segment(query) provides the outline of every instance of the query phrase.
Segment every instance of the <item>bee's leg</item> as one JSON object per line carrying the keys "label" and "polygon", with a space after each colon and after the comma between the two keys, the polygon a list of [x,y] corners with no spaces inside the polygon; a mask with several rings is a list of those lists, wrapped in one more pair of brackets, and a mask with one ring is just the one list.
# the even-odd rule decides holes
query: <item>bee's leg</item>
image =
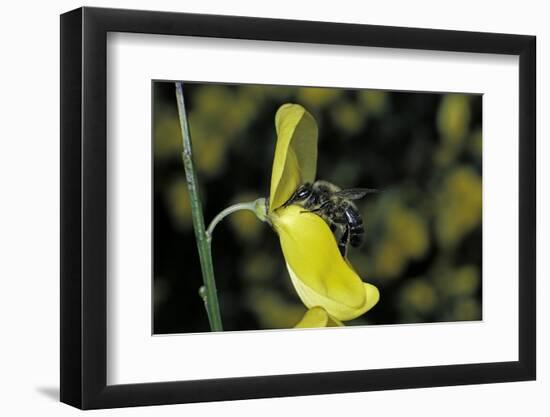
{"label": "bee's leg", "polygon": [[301,209],[300,214],[307,213],[314,213],[322,211],[322,209],[321,207],[317,207],[317,208],[306,210],[302,210]]}
{"label": "bee's leg", "polygon": [[349,228],[347,225],[343,234],[340,238],[338,242],[338,247],[342,256],[347,259],[347,253],[350,241],[350,233]]}
{"label": "bee's leg", "polygon": [[316,213],[324,211],[327,207],[329,202],[325,202],[319,206],[318,207],[306,210],[303,210],[299,213]]}

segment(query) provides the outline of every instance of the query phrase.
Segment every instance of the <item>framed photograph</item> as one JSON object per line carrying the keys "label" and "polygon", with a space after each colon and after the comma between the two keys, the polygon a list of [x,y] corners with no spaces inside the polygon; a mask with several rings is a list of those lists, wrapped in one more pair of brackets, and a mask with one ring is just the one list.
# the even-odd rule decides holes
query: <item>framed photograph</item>
{"label": "framed photograph", "polygon": [[533,36],[114,9],[82,8],[61,15],[61,402],[86,409],[532,380],[536,377],[535,174],[535,40]]}

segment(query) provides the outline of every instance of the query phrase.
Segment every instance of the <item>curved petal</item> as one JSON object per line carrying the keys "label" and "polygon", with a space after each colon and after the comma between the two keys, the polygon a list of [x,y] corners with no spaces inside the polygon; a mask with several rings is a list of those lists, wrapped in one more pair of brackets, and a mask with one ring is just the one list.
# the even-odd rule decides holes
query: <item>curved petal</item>
{"label": "curved petal", "polygon": [[297,276],[287,263],[287,268],[293,284],[300,298],[306,307],[311,308],[312,305],[322,305],[330,315],[332,320],[338,325],[344,325],[339,321],[345,321],[354,319],[364,314],[377,304],[379,300],[379,290],[374,285],[367,283],[363,283],[363,287],[362,291],[364,292],[365,302],[359,307],[354,308],[342,303],[337,302],[317,292],[306,285]]}
{"label": "curved petal", "polygon": [[328,327],[345,327],[344,323],[343,323],[339,320],[333,317],[330,317],[329,315],[329,320],[327,326]]}
{"label": "curved petal", "polygon": [[365,291],[366,302],[364,306],[364,311],[360,314],[363,314],[368,311],[375,306],[378,302],[380,298],[380,294],[378,288],[375,286],[369,283],[364,283]]}
{"label": "curved petal", "polygon": [[378,301],[378,290],[370,284],[365,284],[340,254],[333,234],[324,220],[315,214],[303,211],[301,207],[294,205],[278,209],[271,217],[272,222],[278,234],[283,252],[292,281],[297,292],[303,303],[309,308],[319,306],[325,309],[330,316],[338,320],[350,320],[364,313]]}
{"label": "curved petal", "polygon": [[329,316],[327,312],[321,307],[316,306],[307,310],[300,322],[295,325],[294,328],[310,328],[333,327],[346,327],[341,321]]}
{"label": "curved petal", "polygon": [[280,107],[276,113],[275,120],[277,135],[277,141],[272,170],[270,192],[269,209],[270,213],[285,203],[302,183],[314,181],[316,173],[318,129],[314,118],[300,105],[287,103]]}
{"label": "curved petal", "polygon": [[295,328],[310,328],[327,327],[329,321],[329,317],[327,313],[323,308],[319,307],[314,307],[307,310],[300,322],[296,324]]}

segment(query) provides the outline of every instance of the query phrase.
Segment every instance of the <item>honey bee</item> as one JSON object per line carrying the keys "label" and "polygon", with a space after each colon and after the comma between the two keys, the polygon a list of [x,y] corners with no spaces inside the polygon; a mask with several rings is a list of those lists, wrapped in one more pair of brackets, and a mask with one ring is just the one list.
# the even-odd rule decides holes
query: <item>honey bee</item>
{"label": "honey bee", "polygon": [[327,181],[319,180],[312,183],[305,183],[299,187],[284,205],[296,204],[304,208],[306,212],[310,212],[315,213],[325,220],[334,234],[337,240],[338,246],[342,256],[347,257],[348,246],[359,247],[363,241],[364,233],[363,221],[360,213],[353,201],[360,199],[370,193],[378,192],[377,190],[368,188],[355,188],[342,190],[337,186]]}

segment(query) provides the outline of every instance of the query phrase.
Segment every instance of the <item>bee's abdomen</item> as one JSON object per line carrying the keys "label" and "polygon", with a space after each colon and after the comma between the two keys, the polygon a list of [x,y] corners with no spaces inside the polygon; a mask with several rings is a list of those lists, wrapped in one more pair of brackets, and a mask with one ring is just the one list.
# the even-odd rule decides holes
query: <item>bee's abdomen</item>
{"label": "bee's abdomen", "polygon": [[360,247],[363,242],[364,233],[364,229],[362,225],[361,226],[350,230],[350,244],[354,247]]}
{"label": "bee's abdomen", "polygon": [[363,243],[364,229],[363,222],[361,216],[356,207],[350,205],[345,209],[345,214],[347,222],[349,235],[349,240],[350,244],[354,247],[358,247]]}

